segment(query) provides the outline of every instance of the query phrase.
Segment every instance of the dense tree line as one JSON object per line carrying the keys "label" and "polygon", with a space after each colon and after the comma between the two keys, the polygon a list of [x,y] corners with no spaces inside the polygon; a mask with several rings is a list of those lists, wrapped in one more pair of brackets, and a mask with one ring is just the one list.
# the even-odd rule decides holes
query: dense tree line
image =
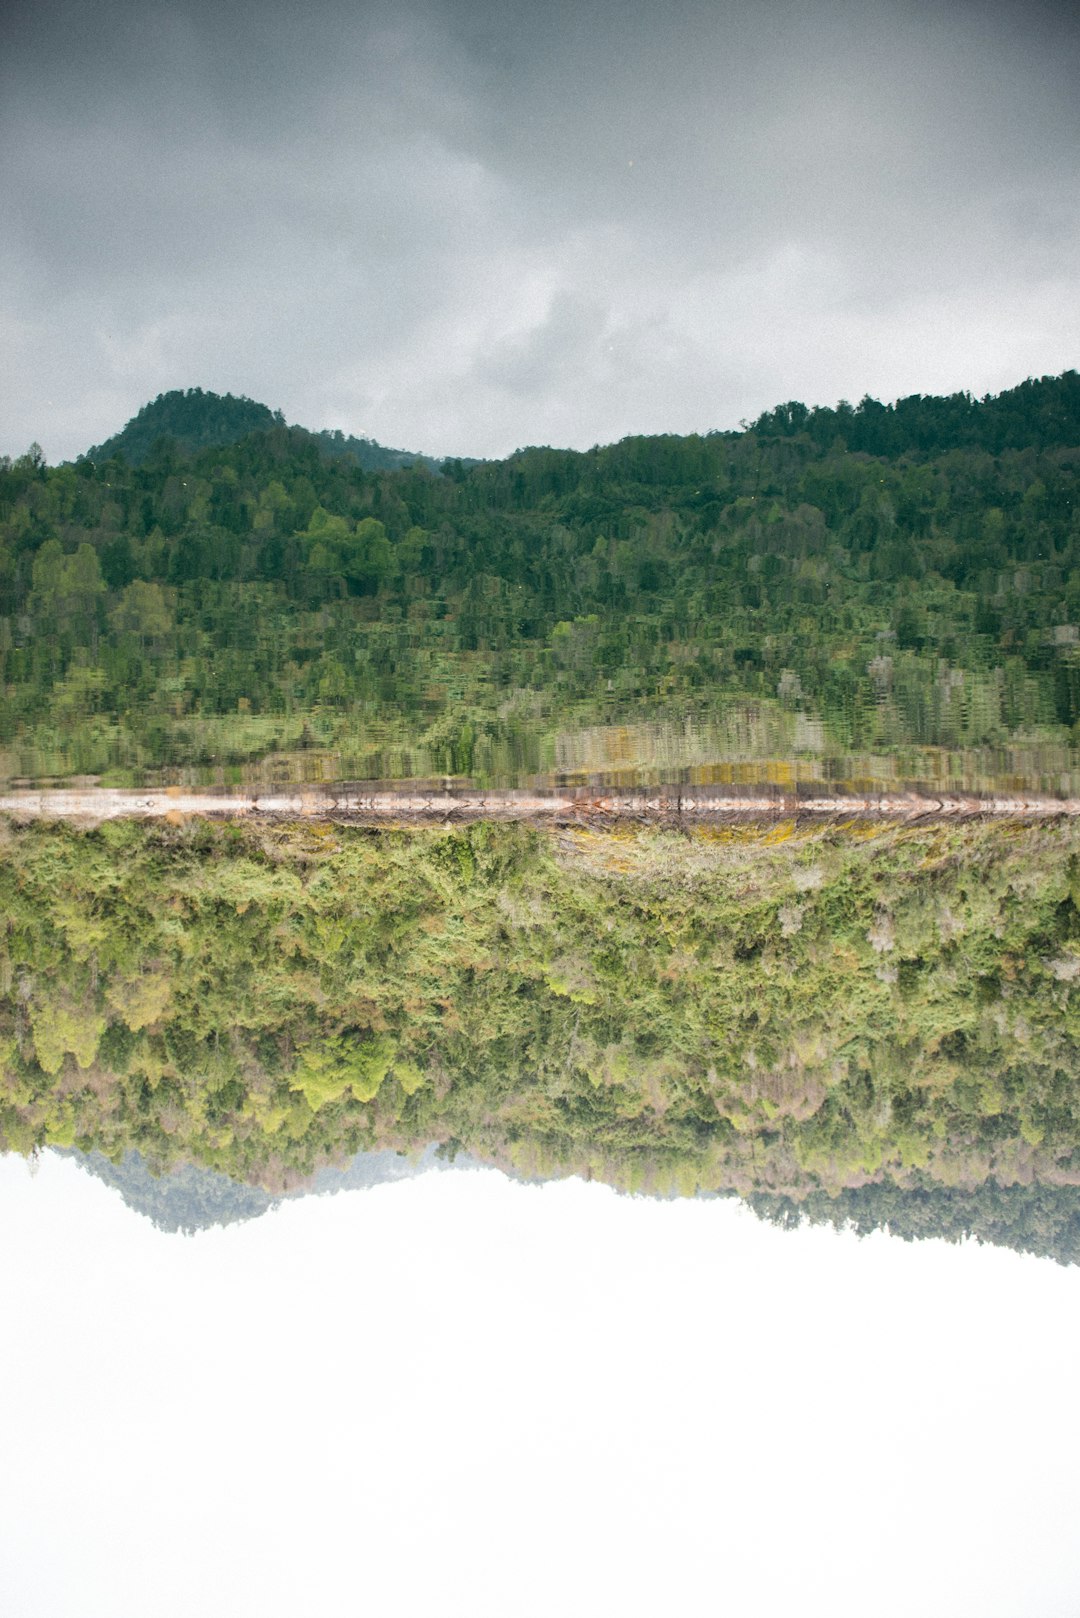
{"label": "dense tree line", "polygon": [[[49,469],[34,452],[0,469],[0,770],[9,775],[136,773],[168,766],[240,767],[279,753],[325,747],[346,774],[456,773],[501,780],[551,764],[556,736],[581,727],[653,721],[723,723],[734,713],[760,715],[791,748],[811,744],[826,755],[1049,742],[1071,749],[1080,719],[1080,519],[1074,498],[1080,443],[1078,377],[1070,371],[979,402],[962,395],[814,411],[787,404],[740,433],[630,439],[585,453],[528,448],[501,462],[374,470],[249,402],[189,392],[156,423],[176,427],[131,458],[119,452]],[[199,431],[222,433],[234,418],[246,431],[237,441],[198,448]]]}
{"label": "dense tree line", "polygon": [[887,406],[866,396],[857,407],[843,401],[834,408],[809,408],[795,401],[763,414],[754,424],[754,431],[761,435],[806,436],[823,449],[842,439],[848,450],[885,458],[915,453],[936,456],[951,450],[980,451],[998,456],[1005,451],[1075,444],[1080,434],[1080,376],[1070,370],[1059,377],[1028,381],[999,395],[977,400],[965,392],[943,397],[912,395]]}

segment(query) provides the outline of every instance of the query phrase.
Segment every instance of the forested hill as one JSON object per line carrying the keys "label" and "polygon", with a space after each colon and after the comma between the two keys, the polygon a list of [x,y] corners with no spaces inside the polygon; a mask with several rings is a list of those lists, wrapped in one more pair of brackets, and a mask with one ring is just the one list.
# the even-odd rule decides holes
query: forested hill
{"label": "forested hill", "polygon": [[174,451],[189,455],[206,448],[236,442],[251,433],[285,425],[283,415],[249,398],[217,394],[197,388],[164,392],[142,407],[123,429],[102,444],[88,449],[85,459],[99,463],[121,456],[133,466],[142,466],[161,439],[171,440]]}
{"label": "forested hill", "polygon": [[[206,448],[232,444],[252,433],[286,426],[283,414],[249,398],[194,389],[168,391],[143,407],[117,435],[87,451],[85,459],[98,463],[122,456],[131,466],[142,466],[164,439],[173,455],[190,456]],[[433,458],[383,446],[373,440],[344,435],[339,429],[315,433],[299,428],[292,430],[303,439],[314,438],[325,455],[349,460],[367,470],[390,470],[420,462],[435,471],[438,464]]]}
{"label": "forested hill", "polygon": [[623,768],[637,761],[627,727],[714,738],[695,760],[811,752],[816,759],[975,748],[1054,757],[1053,781],[1074,768],[1080,732],[1080,377],[1069,371],[985,400],[921,398],[820,411],[789,403],[742,432],[634,438],[583,453],[532,447],[499,462],[367,471],[338,445],[266,416],[234,441],[185,452],[164,443],[142,465],[114,455],[48,469],[34,453],[0,469],[0,776],[103,775],[118,784],[159,768],[257,768],[272,756],[324,749],[339,776],[456,774],[501,784],[576,756],[570,737],[619,733],[608,752]]}
{"label": "forested hill", "polygon": [[942,453],[952,449],[981,450],[990,453],[1080,443],[1080,376],[1073,370],[1054,378],[1031,379],[1001,394],[977,400],[964,392],[945,397],[912,395],[887,406],[867,396],[855,408],[844,401],[834,408],[809,408],[794,401],[759,416],[752,429],[760,435],[807,436],[822,449],[841,439],[848,450],[878,456]]}

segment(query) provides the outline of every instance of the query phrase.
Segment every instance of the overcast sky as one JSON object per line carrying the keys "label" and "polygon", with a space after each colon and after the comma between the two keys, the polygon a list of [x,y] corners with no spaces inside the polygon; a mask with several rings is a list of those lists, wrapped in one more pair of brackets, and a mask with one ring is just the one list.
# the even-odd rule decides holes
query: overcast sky
{"label": "overcast sky", "polygon": [[309,427],[334,426],[426,452],[499,455],[529,442],[586,446],[634,432],[712,430],[795,396],[809,402],[966,388],[980,394],[1080,362],[1080,30],[1074,5],[974,0],[647,0],[433,0],[430,4],[207,0],[9,0],[0,13],[3,333],[0,450],[19,454],[35,438],[54,462],[107,437],[158,391],[190,385],[250,394]]}

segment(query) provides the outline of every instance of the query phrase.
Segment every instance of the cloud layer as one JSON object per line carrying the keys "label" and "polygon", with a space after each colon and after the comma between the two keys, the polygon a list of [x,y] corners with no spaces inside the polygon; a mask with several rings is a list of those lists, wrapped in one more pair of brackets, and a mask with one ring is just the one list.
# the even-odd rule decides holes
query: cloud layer
{"label": "cloud layer", "polygon": [[494,455],[537,441],[584,446],[635,432],[724,428],[777,402],[968,388],[980,393],[1079,362],[1080,226],[1078,211],[1080,38],[1070,8],[840,0],[573,6],[556,1],[295,7],[187,0],[86,4],[20,0],[2,14],[4,367],[0,449],[17,453],[36,437],[55,461],[106,437],[157,391],[190,384],[253,395],[309,426],[335,426],[427,452]]}

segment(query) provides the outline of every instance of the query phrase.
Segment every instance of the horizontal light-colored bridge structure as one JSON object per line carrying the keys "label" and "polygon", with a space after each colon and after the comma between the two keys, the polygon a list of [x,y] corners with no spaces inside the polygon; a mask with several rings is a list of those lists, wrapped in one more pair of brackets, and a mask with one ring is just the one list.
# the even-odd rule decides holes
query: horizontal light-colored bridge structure
{"label": "horizontal light-colored bridge structure", "polygon": [[914,821],[982,818],[1040,820],[1080,815],[1080,799],[1040,795],[935,794],[897,791],[862,794],[672,786],[643,789],[598,789],[590,787],[482,791],[455,787],[388,787],[344,784],[340,786],[291,789],[268,786],[216,792],[169,788],[140,791],[93,787],[10,791],[0,795],[0,812],[21,820],[55,820],[94,824],[113,819],[179,820],[190,817],[264,821],[317,820],[368,825],[414,825],[493,820],[559,824],[588,823],[707,823],[711,821],[844,820]]}

